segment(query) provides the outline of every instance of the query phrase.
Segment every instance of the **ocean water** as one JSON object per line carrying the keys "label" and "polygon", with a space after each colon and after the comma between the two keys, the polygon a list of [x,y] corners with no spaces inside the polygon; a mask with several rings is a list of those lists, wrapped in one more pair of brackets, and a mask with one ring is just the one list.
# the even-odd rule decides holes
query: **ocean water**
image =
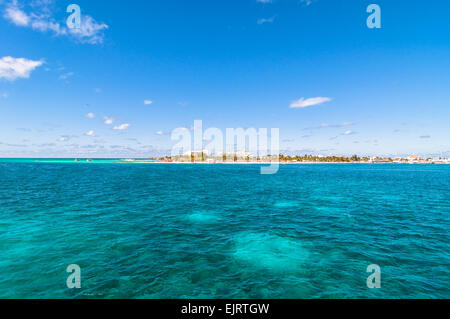
{"label": "ocean water", "polygon": [[[450,165],[367,165],[363,164],[283,165],[277,175],[259,175],[259,165],[208,165],[122,164],[109,160],[76,163],[72,160],[0,160],[0,298],[450,298]],[[381,289],[367,289],[367,265],[376,264],[381,267]],[[81,289],[68,289],[66,267],[77,263],[81,268]]]}

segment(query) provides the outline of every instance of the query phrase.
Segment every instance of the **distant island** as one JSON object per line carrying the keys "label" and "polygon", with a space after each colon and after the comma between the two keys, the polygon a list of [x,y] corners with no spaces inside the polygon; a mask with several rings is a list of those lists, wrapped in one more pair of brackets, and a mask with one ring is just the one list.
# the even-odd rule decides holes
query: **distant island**
{"label": "distant island", "polygon": [[[181,155],[151,158],[150,160],[154,162],[169,163],[219,163],[261,164],[277,162],[284,164],[297,164],[302,163],[306,164],[319,163],[398,163],[421,164],[450,164],[450,158],[424,158],[414,155],[406,157],[397,157],[393,158],[389,157],[361,157],[354,155],[350,157],[344,156],[300,155],[293,156],[283,155],[252,156],[250,152],[245,151],[229,152],[218,155],[209,155],[207,151],[191,151]],[[122,161],[134,161],[131,158]]]}

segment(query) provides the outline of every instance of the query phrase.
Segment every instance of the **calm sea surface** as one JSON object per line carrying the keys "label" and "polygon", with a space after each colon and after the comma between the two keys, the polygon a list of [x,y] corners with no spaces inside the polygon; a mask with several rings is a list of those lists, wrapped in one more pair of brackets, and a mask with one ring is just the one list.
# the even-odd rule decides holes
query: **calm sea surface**
{"label": "calm sea surface", "polygon": [[[284,165],[276,175],[259,175],[259,165],[198,165],[118,164],[113,161],[94,161],[90,163],[69,161],[0,160],[0,298],[398,298],[450,298],[450,165],[367,165],[363,164],[319,165]],[[381,289],[368,289],[366,285],[366,267],[377,263],[381,268]],[[81,268],[82,289],[68,289],[66,267],[77,263]]]}

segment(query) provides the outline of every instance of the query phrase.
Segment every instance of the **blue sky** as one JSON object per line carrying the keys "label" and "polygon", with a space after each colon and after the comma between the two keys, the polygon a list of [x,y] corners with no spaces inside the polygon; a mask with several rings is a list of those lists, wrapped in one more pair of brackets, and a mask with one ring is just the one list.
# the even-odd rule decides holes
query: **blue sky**
{"label": "blue sky", "polygon": [[[195,120],[203,120],[203,127],[234,128],[280,128],[281,149],[291,153],[382,155],[450,155],[450,131],[448,123],[450,116],[450,26],[448,1],[382,1],[296,0],[160,1],[40,0],[20,1],[0,0],[0,157],[143,157],[167,153],[174,143],[170,138],[170,132],[177,127],[191,127]],[[74,32],[66,27],[66,6],[74,2],[81,7],[82,28]],[[381,8],[382,29],[368,29],[366,6],[376,2]]]}

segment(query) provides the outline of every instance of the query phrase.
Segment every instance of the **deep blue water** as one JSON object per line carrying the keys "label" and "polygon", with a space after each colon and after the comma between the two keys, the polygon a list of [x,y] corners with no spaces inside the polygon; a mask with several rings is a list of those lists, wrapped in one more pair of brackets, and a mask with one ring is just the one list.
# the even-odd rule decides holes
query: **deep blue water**
{"label": "deep blue water", "polygon": [[[93,163],[87,164],[34,162],[22,160],[0,160],[0,298],[441,298],[450,298],[450,269],[450,165],[284,165],[276,175],[259,175],[259,165],[186,165]],[[66,267],[70,264],[79,264],[82,271],[82,289],[68,289]],[[366,285],[366,269],[371,263],[381,266],[381,289],[368,289]]]}

